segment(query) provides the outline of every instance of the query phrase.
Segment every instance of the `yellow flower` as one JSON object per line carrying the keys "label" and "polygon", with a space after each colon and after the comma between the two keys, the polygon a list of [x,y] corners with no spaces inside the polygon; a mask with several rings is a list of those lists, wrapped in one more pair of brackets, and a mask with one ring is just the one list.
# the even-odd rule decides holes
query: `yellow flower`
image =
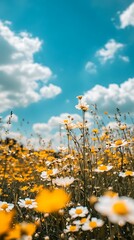
{"label": "yellow flower", "polygon": [[26,186],[22,186],[24,187],[20,188],[22,191],[25,191],[30,187]]}
{"label": "yellow flower", "polygon": [[42,212],[48,213],[57,212],[59,209],[64,208],[69,201],[70,200],[70,196],[62,189],[54,189],[53,191],[47,190],[49,189],[45,189],[39,193],[36,198],[36,201],[38,205],[37,210],[37,211]]}
{"label": "yellow flower", "polygon": [[16,224],[13,230],[12,228],[8,235],[6,239],[7,240],[18,239],[22,238],[20,237],[25,235],[28,236],[32,236],[34,233],[36,229],[36,225],[32,223],[28,223],[24,222],[20,224]]}
{"label": "yellow flower", "polygon": [[92,129],[92,132],[97,134],[98,132],[99,134],[99,130],[96,128],[97,129]]}
{"label": "yellow flower", "polygon": [[0,214],[0,235],[6,233],[8,232],[6,231],[9,231],[11,223],[13,216],[13,212],[8,213],[3,211],[1,211]]}
{"label": "yellow flower", "polygon": [[18,224],[16,224],[14,228],[10,230],[7,237],[6,236],[6,240],[16,239],[20,239],[21,235],[20,225]]}
{"label": "yellow flower", "polygon": [[36,225],[32,223],[27,223],[23,222],[21,225],[21,230],[23,234],[24,232],[24,235],[32,236],[34,233],[36,229]]}

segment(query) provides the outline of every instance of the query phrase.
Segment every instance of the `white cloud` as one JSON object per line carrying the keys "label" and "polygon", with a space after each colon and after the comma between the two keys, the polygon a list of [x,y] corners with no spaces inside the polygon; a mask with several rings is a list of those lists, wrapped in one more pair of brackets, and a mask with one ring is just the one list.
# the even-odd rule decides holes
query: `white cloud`
{"label": "white cloud", "polygon": [[[64,119],[68,119],[68,115],[69,116],[75,120],[73,122],[75,123],[79,121],[82,121],[82,117],[78,114],[75,114],[63,113],[58,116],[52,116],[47,122],[43,123],[37,123],[33,124],[33,131],[36,135],[40,135],[44,140],[46,143],[46,144],[50,142],[48,141],[52,141],[52,146],[56,149],[60,144],[62,138],[62,142],[66,143],[67,137],[66,139],[66,134],[64,128],[64,123],[62,126],[61,121],[62,123]],[[62,133],[60,137],[60,130],[59,132],[60,127],[61,125],[61,131]]]}
{"label": "white cloud", "polygon": [[[47,143],[51,140],[53,144],[52,144],[54,148],[57,148],[58,145],[60,145],[62,139],[62,143],[66,143],[67,139],[66,132],[64,128],[64,124],[62,124],[64,119],[68,119],[69,116],[72,120],[73,119],[72,123],[76,124],[74,123],[82,122],[82,118],[79,114],[75,114],[63,113],[58,116],[52,116],[47,122],[43,123],[37,123],[33,124],[33,132],[36,134],[41,136]],[[87,125],[89,128],[92,124],[93,120],[93,118],[90,113],[86,113],[86,120],[88,121]],[[60,126],[61,128],[61,137],[60,134]]]}
{"label": "white cloud", "polygon": [[58,95],[62,92],[62,89],[58,86],[51,84],[48,85],[50,86],[45,86],[40,89],[41,96],[45,98],[53,98]]}
{"label": "white cloud", "polygon": [[96,85],[95,87],[88,91],[84,94],[84,98],[87,102],[89,104],[96,103],[98,107],[99,110],[103,112],[106,111],[107,111],[110,113],[115,113],[115,111],[117,107],[123,112],[133,112],[134,110],[133,105],[134,107],[134,78],[129,78],[128,80],[119,85],[117,84],[110,84],[107,89],[106,87],[100,85]]}
{"label": "white cloud", "polygon": [[[21,32],[17,34],[10,29],[10,25],[0,21],[0,81],[0,112],[2,112],[15,107],[23,107],[27,106],[31,103],[39,101],[43,96],[40,91],[44,91],[40,89],[39,81],[42,81],[42,83],[45,87],[46,82],[49,80],[52,75],[52,72],[49,67],[44,66],[34,61],[34,54],[40,51],[42,45],[42,41],[37,37],[33,37],[29,34],[25,32]],[[55,87],[53,84],[53,89]]]}
{"label": "white cloud", "polygon": [[130,26],[128,25],[134,26],[134,1],[124,12],[120,14],[120,28],[124,29],[125,27]]}
{"label": "white cloud", "polygon": [[106,126],[106,128],[117,129],[119,129],[119,126],[117,122],[113,121],[109,122]]}
{"label": "white cloud", "polygon": [[98,57],[102,64],[103,63],[104,63],[108,61],[108,60],[112,60],[114,59],[116,54],[119,50],[120,49],[124,47],[124,44],[117,42],[113,39],[111,39],[105,44],[104,48],[102,48],[96,52],[96,56]]}
{"label": "white cloud", "polygon": [[71,115],[68,113],[63,113],[58,116],[53,116],[49,119],[47,123],[37,123],[33,124],[33,129],[35,133],[43,135],[48,135],[48,132],[50,132],[54,129],[59,129],[59,127],[61,123],[63,120],[68,118],[68,116],[72,116],[70,117],[73,118],[75,122],[80,121],[82,121],[82,119],[80,115],[76,114],[71,114]]}
{"label": "white cloud", "polygon": [[93,62],[89,61],[88,61],[85,66],[85,70],[89,73],[94,74],[97,72],[97,67]]}
{"label": "white cloud", "polygon": [[124,56],[120,55],[119,57],[122,61],[127,62],[129,62],[130,61],[128,56]]}
{"label": "white cloud", "polygon": [[50,131],[50,128],[48,124],[44,123],[37,123],[33,125],[33,129],[35,133],[40,135],[41,133],[41,135],[46,134]]}

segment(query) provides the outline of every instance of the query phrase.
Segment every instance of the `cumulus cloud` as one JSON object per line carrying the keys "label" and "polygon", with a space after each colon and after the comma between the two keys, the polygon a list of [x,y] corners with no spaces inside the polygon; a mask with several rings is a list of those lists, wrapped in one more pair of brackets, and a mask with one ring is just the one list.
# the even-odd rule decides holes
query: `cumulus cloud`
{"label": "cumulus cloud", "polygon": [[58,86],[51,84],[48,85],[50,86],[45,86],[40,89],[41,96],[45,98],[53,98],[58,95],[62,92],[62,89]]}
{"label": "cumulus cloud", "polygon": [[60,124],[64,121],[63,120],[68,118],[68,116],[72,116],[70,117],[73,118],[75,122],[80,121],[82,121],[82,119],[80,115],[78,114],[71,114],[71,115],[68,113],[63,113],[58,116],[53,116],[49,119],[47,123],[37,123],[33,124],[33,130],[35,133],[43,135],[43,134],[48,135],[48,132],[50,132],[55,129],[59,129]]}
{"label": "cumulus cloud", "polygon": [[85,66],[85,70],[89,73],[94,74],[97,72],[97,67],[93,62],[89,61],[88,61]]}
{"label": "cumulus cloud", "polygon": [[[35,62],[34,59],[34,54],[40,51],[42,45],[42,41],[38,37],[34,37],[28,33],[24,32],[21,32],[18,34],[11,30],[11,26],[8,24],[0,21],[0,81],[0,112],[2,112],[15,107],[23,107],[27,106],[31,103],[38,101],[45,96],[40,92],[43,92],[43,86],[41,91],[39,83],[41,80],[43,84],[40,84],[45,86],[48,81],[52,75],[52,72],[50,68]],[[53,89],[57,90],[57,86],[52,85]],[[54,96],[52,95],[49,94],[49,98]]]}
{"label": "cumulus cloud", "polygon": [[134,107],[134,78],[129,78],[128,80],[119,85],[117,84],[111,84],[107,87],[101,86],[102,85],[97,85],[90,90],[85,93],[84,96],[85,102],[86,100],[88,104],[96,103],[100,111],[107,111],[112,114],[113,112],[114,114],[117,107],[123,112],[133,112],[134,110],[133,105]]}
{"label": "cumulus cloud", "polygon": [[[33,124],[33,131],[35,134],[36,135],[41,136],[44,141],[48,143],[50,141],[52,141],[54,149],[55,148],[57,148],[58,144],[59,146],[61,142],[65,144],[66,144],[67,137],[66,136],[66,132],[64,128],[63,120],[68,119],[70,119],[67,117],[69,117],[74,120],[71,122],[75,124],[75,123],[82,122],[82,118],[79,114],[75,114],[63,113],[58,116],[52,116],[47,122],[43,123],[37,123]],[[93,118],[90,113],[87,112],[86,115],[86,120],[88,121],[87,126],[89,127],[91,126],[93,122]],[[60,128],[61,130],[61,136],[60,133]]]}
{"label": "cumulus cloud", "polygon": [[41,135],[39,134],[43,135],[44,133],[47,134],[49,134],[47,133],[51,130],[49,126],[47,125],[49,124],[43,123],[37,123],[33,125],[33,129],[35,133]]}
{"label": "cumulus cloud", "polygon": [[105,63],[110,60],[113,60],[115,57],[117,53],[120,49],[124,47],[124,44],[117,42],[113,39],[111,39],[105,44],[104,48],[102,48],[96,52],[96,55],[99,59],[101,63]]}
{"label": "cumulus cloud", "polygon": [[125,28],[130,25],[133,26],[134,26],[134,1],[127,9],[120,14],[120,28],[124,29]]}
{"label": "cumulus cloud", "polygon": [[[58,116],[52,116],[47,122],[43,123],[37,123],[33,124],[33,132],[36,134],[34,135],[41,136],[43,140],[44,138],[45,143],[49,143],[49,141],[52,141],[52,145],[56,150],[58,145],[59,146],[61,143],[61,142],[65,144],[66,146],[66,139],[67,141],[66,132],[64,129],[64,127],[63,120],[68,119],[69,115],[73,121],[72,123],[75,123],[82,122],[82,118],[79,114],[75,114],[63,113]],[[90,126],[93,120],[91,117],[90,113],[86,113],[86,120],[87,120],[90,122],[86,125]],[[60,132],[60,128],[61,130],[61,135]]]}

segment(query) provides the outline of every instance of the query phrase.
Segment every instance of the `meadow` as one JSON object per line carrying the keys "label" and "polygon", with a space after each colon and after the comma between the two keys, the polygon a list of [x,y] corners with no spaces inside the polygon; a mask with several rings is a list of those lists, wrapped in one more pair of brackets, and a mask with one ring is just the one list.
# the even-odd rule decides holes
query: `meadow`
{"label": "meadow", "polygon": [[[130,113],[122,114],[118,108],[113,117],[116,124],[116,128],[104,123],[103,118],[99,116],[97,105],[89,106],[84,101],[82,96],[78,96],[78,105],[75,107],[80,111],[82,118],[82,122],[77,122],[70,116],[62,121],[62,125],[66,132],[66,146],[61,145],[58,151],[50,148],[34,150],[20,144],[14,139],[0,140],[0,240],[14,240],[18,239],[23,240],[37,239],[54,240],[62,239],[69,240],[134,240],[134,135],[133,120]],[[89,111],[94,120],[94,127],[88,125],[88,121],[85,116]],[[107,121],[111,121],[108,111],[102,114]]]}

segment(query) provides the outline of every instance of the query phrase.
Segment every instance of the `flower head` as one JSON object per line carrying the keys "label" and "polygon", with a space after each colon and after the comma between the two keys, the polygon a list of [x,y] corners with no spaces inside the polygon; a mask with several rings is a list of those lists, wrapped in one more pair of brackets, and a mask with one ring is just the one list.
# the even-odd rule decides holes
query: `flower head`
{"label": "flower head", "polygon": [[66,187],[70,185],[74,182],[74,178],[73,177],[69,178],[71,177],[64,177],[66,178],[60,177],[62,178],[57,178],[53,180],[53,183],[59,186]]}
{"label": "flower head", "polygon": [[4,211],[9,212],[14,208],[14,204],[0,201],[0,211]]}
{"label": "flower head", "polygon": [[71,214],[71,218],[81,217],[85,217],[88,212],[88,211],[87,207],[79,206],[75,208],[71,208],[69,211],[70,216]]}
{"label": "flower head", "polygon": [[51,176],[53,176],[57,174],[58,173],[58,169],[56,168],[52,169],[50,169],[46,171],[44,171],[41,173],[41,177],[43,180],[47,179]]}
{"label": "flower head", "polygon": [[94,228],[101,227],[104,223],[101,219],[93,218],[91,220],[87,222],[82,226],[82,230],[85,231],[90,230],[91,232]]}
{"label": "flower head", "polygon": [[21,208],[25,207],[24,208],[34,209],[32,208],[37,208],[37,203],[34,199],[26,198],[24,199],[20,199],[18,202],[18,203]]}
{"label": "flower head", "polygon": [[103,215],[107,216],[110,221],[114,223],[116,223],[122,226],[123,225],[127,222],[134,224],[134,200],[130,198],[126,197],[119,197],[117,196],[113,197],[102,196],[99,200],[95,205],[95,209]]}
{"label": "flower head", "polygon": [[79,231],[79,226],[77,225],[67,225],[65,230],[64,231],[65,233],[70,232],[75,232]]}
{"label": "flower head", "polygon": [[119,175],[119,176],[124,177],[125,177],[129,176],[134,177],[134,172],[129,170],[128,170],[124,172],[120,172]]}
{"label": "flower head", "polygon": [[103,172],[111,170],[113,167],[113,166],[100,165],[97,169],[93,170],[96,172]]}
{"label": "flower head", "polygon": [[51,191],[47,189],[43,189],[43,191],[42,191],[37,195],[36,200],[38,204],[37,211],[46,213],[50,213],[59,211],[62,207],[63,209],[69,201],[70,199],[70,195],[69,195],[62,189],[55,189],[52,191]]}

